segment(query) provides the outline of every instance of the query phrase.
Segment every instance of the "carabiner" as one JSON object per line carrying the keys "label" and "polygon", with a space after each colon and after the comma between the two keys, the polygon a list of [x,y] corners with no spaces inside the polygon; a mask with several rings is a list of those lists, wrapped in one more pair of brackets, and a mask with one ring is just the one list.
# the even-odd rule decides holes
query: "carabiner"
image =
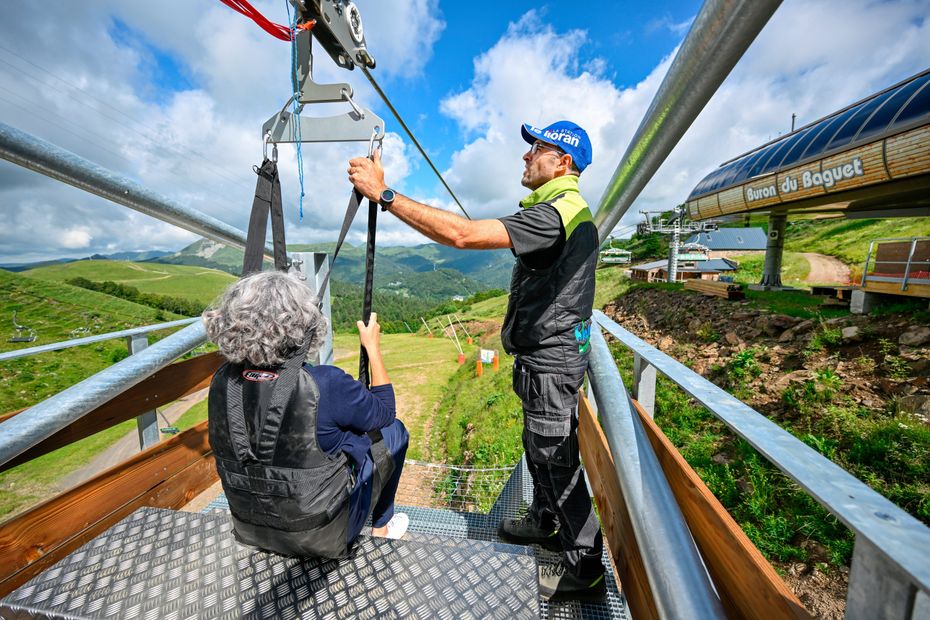
{"label": "carabiner", "polygon": [[344,99],[348,102],[355,112],[361,119],[365,119],[365,114],[363,110],[355,103],[351,96],[349,92],[346,88],[342,88],[341,93]]}
{"label": "carabiner", "polygon": [[265,135],[263,142],[263,161],[268,159],[268,144],[271,143],[272,145],[272,152],[271,161],[277,164],[278,158],[278,154],[277,143],[271,141],[271,133],[269,130]]}
{"label": "carabiner", "polygon": [[[373,159],[374,153],[374,145],[375,139],[379,136],[381,127],[376,125],[373,128],[372,134],[369,141],[368,155],[369,159]],[[379,147],[382,143],[382,139],[378,139]]]}

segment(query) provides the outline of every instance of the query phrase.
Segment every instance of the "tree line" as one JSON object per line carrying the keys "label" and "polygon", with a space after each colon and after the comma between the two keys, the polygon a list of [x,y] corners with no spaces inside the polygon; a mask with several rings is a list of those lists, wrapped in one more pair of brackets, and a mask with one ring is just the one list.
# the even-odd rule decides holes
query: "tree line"
{"label": "tree line", "polygon": [[[421,317],[428,318],[459,312],[478,301],[505,294],[500,288],[480,292],[462,301],[444,300],[429,296],[410,296],[376,290],[373,295],[373,308],[385,333],[402,333],[408,331],[407,325],[416,332]],[[66,280],[67,284],[113,296],[160,310],[190,317],[199,316],[209,304],[178,297],[142,292],[135,287],[111,281],[94,282],[82,276]],[[331,280],[332,323],[334,331],[350,331],[355,329],[357,320],[361,319],[363,302],[363,288],[358,285]]]}

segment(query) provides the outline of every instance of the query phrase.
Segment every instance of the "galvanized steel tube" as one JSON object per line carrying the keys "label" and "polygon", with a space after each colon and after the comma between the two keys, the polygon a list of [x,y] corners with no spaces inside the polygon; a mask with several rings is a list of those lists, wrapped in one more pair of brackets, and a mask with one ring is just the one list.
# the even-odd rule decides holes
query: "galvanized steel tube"
{"label": "galvanized steel tube", "polygon": [[687,618],[692,619],[725,618],[724,612],[680,510],[640,421],[633,408],[615,363],[599,327],[595,325],[592,330],[589,375],[605,434],[616,465],[619,481],[659,615],[663,618]]}
{"label": "galvanized steel tube", "polygon": [[930,593],[930,528],[772,421],[671,357],[630,333],[600,311],[594,311],[594,321],[603,329],[652,366],[729,427],[734,433],[744,439],[765,458],[793,480],[814,499],[857,534],[875,543],[877,547],[914,579],[914,583]]}
{"label": "galvanized steel tube", "polygon": [[118,338],[137,335],[189,324],[199,321],[200,317],[195,317],[125,330],[101,334],[54,343],[0,353],[0,362],[9,360],[88,344]]}
{"label": "galvanized steel tube", "polygon": [[0,464],[4,464],[109,400],[133,386],[182,355],[206,341],[207,337],[203,323],[199,321],[150,346],[140,353],[133,355],[15,416],[0,424]]}
{"label": "galvanized steel tube", "polygon": [[780,0],[707,0],[702,7],[603,195],[599,202],[595,218],[600,238],[604,240],[635,200],[780,4]]}
{"label": "galvanized steel tube", "polygon": [[[184,206],[156,193],[125,177],[82,158],[78,155],[0,122],[0,157],[11,162],[166,222],[226,245],[244,249],[247,237],[245,233],[197,210]],[[273,260],[273,249],[266,246],[265,255]]]}

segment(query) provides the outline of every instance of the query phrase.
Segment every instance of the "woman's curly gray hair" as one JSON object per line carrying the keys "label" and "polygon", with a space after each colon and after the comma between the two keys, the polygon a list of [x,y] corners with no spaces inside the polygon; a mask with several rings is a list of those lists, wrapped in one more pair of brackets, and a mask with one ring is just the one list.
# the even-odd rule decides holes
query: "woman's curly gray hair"
{"label": "woman's curly gray hair", "polygon": [[282,272],[270,271],[250,275],[229,286],[202,316],[208,335],[228,360],[235,363],[247,362],[261,367],[278,366],[295,353],[309,332],[310,341],[308,356],[314,353],[322,346],[327,327],[326,319],[319,310],[317,300],[309,288],[295,278]]}

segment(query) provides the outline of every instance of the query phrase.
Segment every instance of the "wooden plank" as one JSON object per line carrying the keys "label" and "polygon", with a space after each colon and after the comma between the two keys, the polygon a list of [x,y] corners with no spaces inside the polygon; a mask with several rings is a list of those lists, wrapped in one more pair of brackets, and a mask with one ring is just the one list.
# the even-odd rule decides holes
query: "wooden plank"
{"label": "wooden plank", "polygon": [[888,168],[893,178],[898,178],[930,172],[930,126],[924,126],[896,136],[891,137],[886,140],[886,157]]}
{"label": "wooden plank", "polygon": [[0,525],[0,596],[3,596],[132,512],[142,506],[178,509],[214,482],[217,478],[208,439],[207,425],[205,421],[143,452],[81,484]]}
{"label": "wooden plank", "polygon": [[916,284],[912,281],[908,282],[907,290],[901,291],[901,282],[886,282],[870,280],[867,277],[863,290],[870,292],[910,297],[930,298],[930,285],[924,284]]}
{"label": "wooden plank", "polygon": [[729,514],[642,407],[633,401],[646,432],[709,571],[726,610],[729,618],[807,619],[811,616]]}
{"label": "wooden plank", "polygon": [[17,457],[0,466],[1,472],[106,429],[114,425],[133,418],[156,407],[164,405],[208,386],[213,374],[225,360],[219,352],[213,352],[170,365],[163,368],[133,387],[118,395]]}
{"label": "wooden plank", "polygon": [[607,541],[615,573],[620,581],[619,585],[625,595],[631,611],[630,615],[638,620],[659,618],[641,555],[632,527],[627,506],[621,491],[614,463],[606,438],[586,397],[581,393],[579,405],[579,424],[578,435],[580,452],[590,481],[605,537]]}
{"label": "wooden plank", "polygon": [[685,282],[685,289],[696,291],[706,295],[716,296],[730,300],[741,299],[744,297],[741,286],[737,284],[709,280],[697,279],[687,279]]}

